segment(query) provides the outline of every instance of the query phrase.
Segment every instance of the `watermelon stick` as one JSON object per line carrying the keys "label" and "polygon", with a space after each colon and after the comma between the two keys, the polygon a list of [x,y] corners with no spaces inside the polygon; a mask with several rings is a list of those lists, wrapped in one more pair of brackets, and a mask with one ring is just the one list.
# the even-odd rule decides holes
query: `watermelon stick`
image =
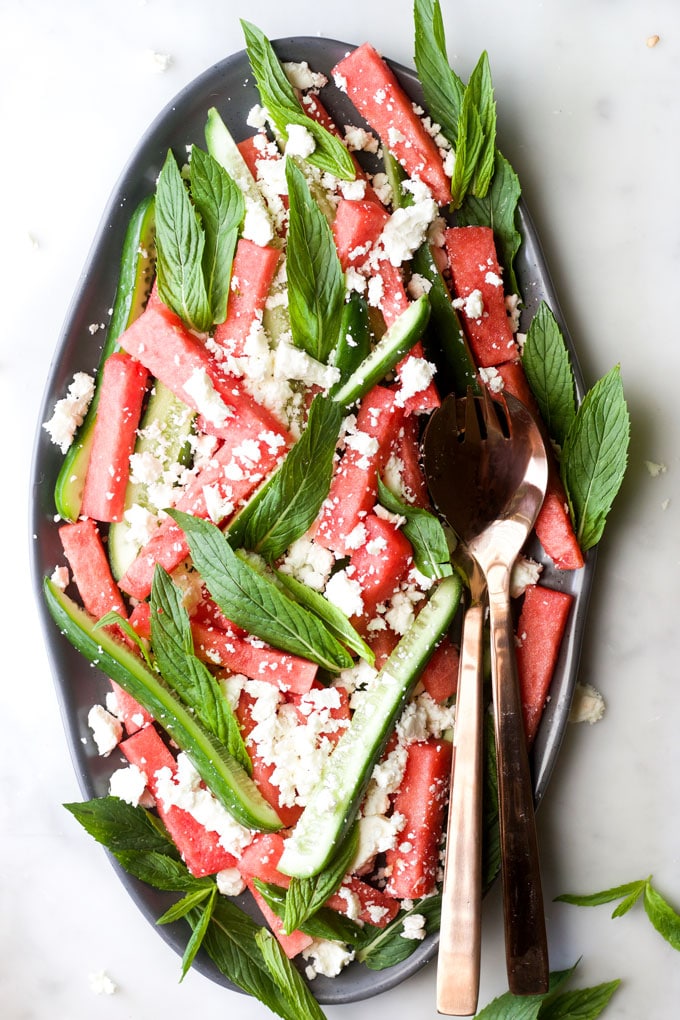
{"label": "watermelon stick", "polygon": [[83,489],[91,450],[103,366],[110,355],[118,349],[118,339],[127,327],[141,313],[150,292],[155,264],[155,224],[153,196],[147,196],[133,212],[124,238],[119,279],[106,340],[102,350],[96,376],[95,393],[87,414],[62,464],[55,486],[55,502],[57,511],[64,520],[75,521],[80,514]]}

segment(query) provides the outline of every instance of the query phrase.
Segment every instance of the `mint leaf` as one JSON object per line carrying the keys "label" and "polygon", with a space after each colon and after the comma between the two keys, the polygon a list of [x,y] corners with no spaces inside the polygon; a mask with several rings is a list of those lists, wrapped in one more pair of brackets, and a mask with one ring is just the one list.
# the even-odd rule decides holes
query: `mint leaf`
{"label": "mint leaf", "polygon": [[330,226],[310,192],[305,176],[293,160],[286,158],[286,176],[289,198],[289,225],[287,243],[287,271],[290,323],[294,342],[316,360],[325,364],[338,342],[342,317],[345,292],[344,276]]}
{"label": "mint leaf", "polygon": [[548,1001],[541,1006],[538,1016],[539,1020],[594,1020],[602,1014],[620,983],[619,979],[592,987],[566,992]]}
{"label": "mint leaf", "polygon": [[228,618],[236,625],[276,647],[307,659],[333,672],[353,665],[351,657],[318,618],[293,602],[272,583],[237,556],[218,527],[211,523],[176,510],[170,510],[169,513],[185,532],[195,566],[204,579],[212,597]]}
{"label": "mint leaf", "polygon": [[476,1020],[538,1020],[542,1005],[559,990],[574,973],[575,966],[564,971],[552,972],[549,979],[550,983],[548,992],[539,995],[517,996],[507,992],[493,1000],[477,1014]]}
{"label": "mint leaf", "polygon": [[415,37],[415,63],[429,113],[433,120],[440,124],[442,132],[454,148],[458,146],[459,123],[465,91],[465,84],[451,68],[447,56],[445,35],[440,5],[436,0],[415,0],[414,9]]}
{"label": "mint leaf", "polygon": [[439,929],[441,910],[441,894],[436,894],[415,902],[412,908],[407,911],[401,911],[389,925],[382,929],[375,929],[369,936],[367,943],[360,947],[355,956],[371,970],[382,970],[395,965],[406,959],[421,945],[420,941],[402,937],[405,918],[415,915],[422,915],[425,919],[424,929],[427,936]]}
{"label": "mint leaf", "polygon": [[405,518],[401,530],[413,547],[414,564],[421,573],[430,578],[441,578],[452,573],[449,548],[443,528],[438,518],[425,509],[405,502],[396,496],[384,483],[378,476],[378,500],[386,510]]}
{"label": "mint leaf", "polygon": [[457,212],[457,224],[462,225],[480,225],[492,227],[500,264],[504,267],[507,277],[507,292],[521,294],[514,268],[514,260],[521,243],[521,236],[516,226],[515,217],[521,191],[518,177],[506,158],[497,150],[495,156],[494,173],[490,188],[485,196],[481,198],[468,194],[462,206]]}
{"label": "mint leaf", "polygon": [[296,601],[311,611],[323,621],[330,631],[345,647],[358,655],[371,665],[375,663],[375,654],[362,638],[352,625],[346,615],[321,594],[283,571],[276,571],[275,575],[278,582],[287,589]]}
{"label": "mint leaf", "polygon": [[246,50],[262,102],[282,138],[287,141],[287,127],[291,124],[304,126],[314,137],[316,148],[307,158],[307,162],[323,171],[346,180],[354,180],[355,168],[350,154],[346,147],[323,126],[307,116],[285,74],[270,42],[258,27],[242,19],[241,23],[246,43]]}
{"label": "mint leaf", "polygon": [[675,950],[680,950],[680,916],[649,882],[645,883],[644,896],[644,906],[648,917],[655,928]]}
{"label": "mint leaf", "polygon": [[[196,910],[195,914],[190,920],[192,924],[192,934],[186,945],[182,958],[182,965],[180,981],[186,976],[204,939],[215,908],[217,893],[217,888],[214,884],[208,898],[208,902]],[[198,914],[198,920],[193,920],[196,914]]]}
{"label": "mint leaf", "polygon": [[204,663],[195,655],[190,620],[182,601],[182,594],[163,568],[157,563],[154,574],[151,593],[151,637],[156,663],[164,679],[196,714],[197,718],[221,741],[227,751],[248,774],[252,775],[252,764],[244,743],[238,723],[216,679]]}
{"label": "mint leaf", "polygon": [[68,803],[64,806],[93,838],[113,853],[132,849],[142,852],[154,852],[167,855],[179,861],[179,854],[164,827],[157,817],[141,807],[134,807],[113,795],[82,802]]}
{"label": "mint leaf", "polygon": [[285,954],[276,938],[267,929],[261,928],[254,937],[261,952],[270,975],[288,1003],[294,1007],[297,1020],[323,1020],[324,1014],[298,971]]}
{"label": "mint leaf", "polygon": [[553,313],[545,302],[541,302],[530,324],[522,354],[522,363],[530,386],[539,406],[542,418],[551,437],[562,446],[576,415],[576,406],[573,373],[564,339]]}
{"label": "mint leaf", "polygon": [[201,904],[208,898],[212,896],[215,888],[214,883],[210,882],[210,886],[203,887],[186,892],[184,896],[174,904],[162,915],[157,919],[156,924],[161,925],[174,922],[186,916],[192,910]]}
{"label": "mint leaf", "polygon": [[331,863],[315,876],[308,878],[291,878],[285,901],[285,908],[283,918],[283,927],[285,932],[289,933],[297,929],[325,903],[337,890],[348,871],[357,851],[359,831],[356,823],[344,839]]}
{"label": "mint leaf", "polygon": [[484,143],[484,136],[479,113],[476,106],[474,92],[467,88],[464,94],[458,125],[458,138],[456,148],[454,168],[451,184],[451,208],[456,209],[460,206],[470,187],[478,159],[482,151]]}
{"label": "mint leaf", "polygon": [[[354,921],[332,909],[322,906],[300,924],[300,930],[314,938],[343,942],[354,946],[364,944],[370,937],[370,933],[373,929]],[[255,879],[254,884],[272,910],[281,918],[285,913],[287,890],[277,885]]]}
{"label": "mint leaf", "polygon": [[468,81],[467,90],[472,93],[474,105],[478,113],[480,126],[483,136],[483,143],[477,158],[472,189],[473,195],[482,198],[487,194],[494,172],[496,143],[496,109],[488,55],[485,50],[481,55]]}
{"label": "mint leaf", "polygon": [[595,545],[601,537],[609,511],[622,482],[627,462],[630,422],[622,387],[619,367],[617,365],[588,392],[565,438],[561,462],[562,477],[568,494],[578,542],[584,551]]}
{"label": "mint leaf", "polygon": [[152,664],[145,643],[129,621],[129,620],[123,617],[117,611],[113,610],[105,614],[96,621],[95,628],[105,627],[114,625],[120,628],[133,642],[138,648],[143,656],[148,667],[152,669]]}
{"label": "mint leaf", "polygon": [[555,902],[563,902],[574,905],[583,906],[596,906],[613,902],[622,899],[631,906],[643,893],[648,880],[643,880],[624,884],[591,894],[564,894],[555,898]]}
{"label": "mint leaf", "polygon": [[234,252],[245,211],[244,199],[239,188],[226,171],[212,156],[193,145],[190,164],[191,196],[200,215],[205,236],[205,244],[202,262],[204,279],[213,323],[222,323],[226,318]]}
{"label": "mint leaf", "polygon": [[343,416],[342,408],[333,401],[318,394],[313,399],[304,431],[280,465],[227,528],[231,547],[244,547],[261,555],[269,561],[277,559],[297,539],[304,535],[316,518],[322,504],[329,492],[333,469],[333,461]]}
{"label": "mint leaf", "polygon": [[155,200],[158,292],[162,301],[169,307],[191,328],[199,332],[207,331],[213,322],[203,275],[203,258],[205,246],[205,236],[172,152],[169,150],[157,183]]}

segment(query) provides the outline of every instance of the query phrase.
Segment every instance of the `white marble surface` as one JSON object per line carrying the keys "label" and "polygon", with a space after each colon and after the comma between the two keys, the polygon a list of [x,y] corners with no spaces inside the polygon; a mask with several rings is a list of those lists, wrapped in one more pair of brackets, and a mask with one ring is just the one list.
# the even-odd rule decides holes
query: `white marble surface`
{"label": "white marble surface", "polygon": [[[564,968],[582,957],[575,985],[584,986],[619,977],[623,983],[605,1016],[669,1020],[680,1001],[680,958],[649,925],[640,906],[617,921],[606,907],[588,910],[551,903],[559,892],[594,890],[653,874],[659,889],[680,908],[680,755],[678,741],[679,484],[677,394],[680,353],[675,305],[680,267],[677,167],[680,157],[680,10],[674,0],[581,0],[456,3],[443,0],[450,55],[465,78],[482,48],[488,48],[495,80],[504,149],[518,171],[545,246],[565,313],[589,383],[620,361],[633,421],[630,469],[601,547],[581,675],[606,697],[607,715],[595,726],[571,726],[539,819],[553,967]],[[242,45],[238,14],[256,22],[271,37],[317,34],[359,43],[369,37],[385,54],[412,63],[411,9],[408,0],[373,0],[373,4],[254,0],[242,5],[216,0],[116,0],[5,0],[0,7],[0,89],[3,137],[0,249],[1,410],[4,430],[2,627],[5,658],[0,696],[2,718],[0,856],[0,1013],[8,1020],[77,1020],[231,1015],[253,1020],[269,1015],[263,1007],[192,974],[178,985],[178,961],[124,894],[105,857],[59,805],[79,796],[63,733],[28,574],[27,498],[33,433],[50,360],[103,207],[131,150],[158,110],[198,73]],[[435,1018],[433,965],[402,986],[367,1003],[326,1009],[330,1020]],[[497,893],[486,903],[481,1003],[503,991],[505,979]],[[95,996],[88,975],[105,970],[119,988],[112,996]],[[149,53],[170,54],[171,66],[161,74],[153,71]],[[645,462],[664,464],[666,471],[653,478]]]}

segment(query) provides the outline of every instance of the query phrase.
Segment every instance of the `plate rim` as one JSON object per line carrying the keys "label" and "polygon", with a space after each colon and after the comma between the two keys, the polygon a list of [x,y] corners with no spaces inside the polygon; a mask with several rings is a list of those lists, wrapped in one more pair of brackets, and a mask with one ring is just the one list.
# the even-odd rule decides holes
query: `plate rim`
{"label": "plate rim", "polygon": [[[46,437],[41,423],[48,417],[57,395],[65,389],[64,363],[74,348],[82,358],[82,325],[78,325],[93,274],[99,261],[107,262],[107,248],[114,247],[116,275],[124,231],[129,217],[122,214],[133,188],[147,179],[151,192],[165,151],[160,146],[160,136],[178,132],[172,125],[181,111],[200,97],[204,118],[208,108],[226,100],[218,95],[219,80],[234,70],[249,75],[246,50],[242,49],[209,66],[181,88],[152,119],[120,171],[99,222],[72,295],[46,377],[33,446],[29,498],[30,554],[31,574],[59,708],[78,785],[84,797],[96,796],[97,765],[101,768],[102,758],[87,756],[82,740],[89,731],[72,707],[76,697],[63,676],[63,660],[75,656],[84,661],[56,630],[42,596],[42,583],[46,570],[41,539],[45,527],[56,532],[57,524],[42,500],[47,462],[62,458]],[[557,762],[568,719],[569,706],[577,678],[597,555],[596,547],[586,554],[584,567],[578,573],[575,604],[558,665],[561,678],[556,695],[546,709],[532,753],[536,799],[539,806]],[[315,978],[310,987],[321,1005],[362,1001],[390,989],[414,975],[436,956],[439,933],[433,933],[405,960],[383,971],[369,971],[360,994],[353,994],[351,976],[360,964],[353,964],[337,978]],[[563,316],[548,265],[523,195],[518,203],[522,242],[516,263],[519,280],[533,271],[541,278],[541,291],[561,327],[572,361],[578,399],[583,399],[585,388],[578,356]],[[109,851],[105,852],[132,900],[164,940],[181,957],[188,938],[186,926],[180,922],[158,928],[155,922],[168,904],[170,894],[162,894],[128,875]],[[271,40],[281,60],[306,60],[315,70],[324,51],[334,51],[334,62],[357,45],[326,37],[292,36]],[[241,992],[201,950],[193,964],[195,969],[219,985]],[[385,57],[411,98],[422,98],[422,90],[414,69]],[[158,166],[153,175],[149,166],[140,176],[138,170],[142,155],[158,139]],[[556,585],[568,588],[573,578],[550,574]],[[364,122],[352,107],[352,122]]]}

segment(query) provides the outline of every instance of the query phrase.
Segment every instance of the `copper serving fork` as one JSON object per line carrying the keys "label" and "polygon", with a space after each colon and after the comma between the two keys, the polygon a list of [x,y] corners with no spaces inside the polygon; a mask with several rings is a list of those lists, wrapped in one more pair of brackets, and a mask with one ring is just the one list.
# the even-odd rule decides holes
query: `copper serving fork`
{"label": "copper serving fork", "polygon": [[547,459],[540,431],[525,406],[509,395],[493,400],[485,389],[481,397],[447,398],[431,419],[423,439],[423,456],[430,493],[439,512],[456,533],[472,565],[469,575],[472,601],[464,621],[454,744],[454,755],[438,966],[437,1011],[448,1015],[471,1016],[477,1007],[481,934],[481,826],[482,730],[481,657],[485,589],[488,602],[491,639],[492,686],[498,770],[499,812],[506,955],[509,987],[514,994],[538,994],[548,989],[548,956],[534,815],[533,792],[526,748],[516,666],[509,593],[511,570],[540,510],[547,480]]}

